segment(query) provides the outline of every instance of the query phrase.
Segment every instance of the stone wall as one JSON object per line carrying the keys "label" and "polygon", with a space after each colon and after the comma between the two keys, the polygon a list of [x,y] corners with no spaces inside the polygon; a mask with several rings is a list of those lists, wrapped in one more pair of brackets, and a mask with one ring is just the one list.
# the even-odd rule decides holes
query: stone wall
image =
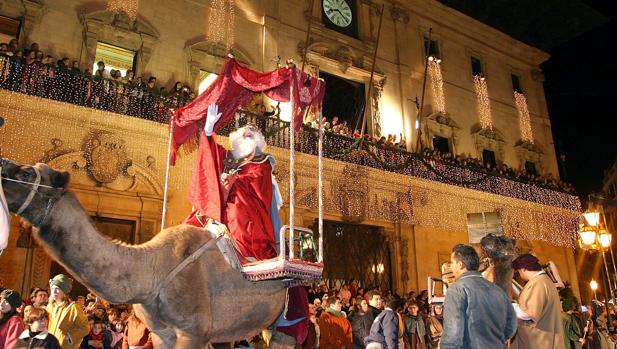
{"label": "stone wall", "polygon": [[[442,59],[446,108],[451,117],[460,128],[456,146],[456,152],[480,157],[482,149],[477,146],[471,130],[479,122],[470,65],[470,55],[481,57],[487,79],[493,114],[493,124],[503,137],[503,161],[514,168],[521,168],[526,158],[537,155],[541,158],[538,166],[542,172],[558,177],[557,163],[542,83],[543,77],[539,66],[549,56],[434,0],[409,0],[398,5],[378,0],[356,0],[359,31],[359,39],[348,37],[324,27],[321,15],[321,1],[314,1],[314,9],[308,10],[308,2],[303,0],[236,0],[234,27],[235,42],[233,48],[236,56],[256,70],[273,70],[276,56],[301,61],[308,21],[312,21],[307,60],[311,67],[352,80],[368,82],[377,33],[381,6],[385,3],[382,29],[377,56],[375,81],[382,93],[375,101],[382,133],[405,134],[410,149],[415,146],[417,112],[412,101],[421,96],[424,67],[423,36],[432,28],[432,37],[438,41]],[[42,49],[57,57],[67,56],[81,61],[82,67],[92,67],[94,49],[98,40],[139,51],[138,75],[156,75],[160,84],[170,86],[177,80],[198,86],[197,76],[200,69],[217,72],[226,53],[205,39],[210,11],[208,0],[187,0],[171,3],[164,0],[141,1],[136,23],[132,23],[126,18],[113,16],[105,11],[105,1],[68,0],[48,2],[7,0],[0,10],[0,14],[15,17],[26,14],[24,6],[28,8],[26,19],[24,41],[40,43]],[[540,153],[529,154],[514,147],[521,138],[510,78],[511,72],[519,75],[528,100],[534,139]],[[427,88],[425,116],[431,113],[432,91]]]}

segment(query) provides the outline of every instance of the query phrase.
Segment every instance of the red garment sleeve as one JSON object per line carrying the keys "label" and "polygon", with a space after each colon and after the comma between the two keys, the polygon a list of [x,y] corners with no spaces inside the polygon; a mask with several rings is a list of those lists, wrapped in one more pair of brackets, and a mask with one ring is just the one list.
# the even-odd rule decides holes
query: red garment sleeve
{"label": "red garment sleeve", "polygon": [[222,222],[222,212],[224,206],[223,199],[223,189],[220,182],[220,178],[223,171],[223,163],[226,153],[225,149],[216,143],[216,138],[214,134],[208,137],[202,132],[197,158],[195,162],[192,179],[189,188],[189,199],[192,205],[203,214],[208,217]]}
{"label": "red garment sleeve", "polygon": [[271,165],[267,162],[256,166],[247,166],[246,171],[238,172],[234,186],[241,186],[245,188],[242,192],[255,194],[254,195],[258,198],[260,203],[263,203],[268,215],[268,219],[269,221],[270,205],[272,198],[272,184]]}
{"label": "red garment sleeve", "polygon": [[6,322],[7,330],[4,346],[5,349],[13,349],[15,348],[21,334],[24,330],[24,324],[19,316],[14,316]]}

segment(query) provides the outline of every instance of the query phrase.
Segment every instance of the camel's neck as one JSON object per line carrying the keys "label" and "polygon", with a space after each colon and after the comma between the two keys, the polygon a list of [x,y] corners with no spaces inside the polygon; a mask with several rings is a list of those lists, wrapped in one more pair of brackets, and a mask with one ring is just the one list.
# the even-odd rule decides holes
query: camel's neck
{"label": "camel's neck", "polygon": [[69,270],[71,274],[91,290],[112,303],[140,303],[145,300],[153,288],[152,285],[156,280],[140,278],[137,274],[146,272],[138,268],[146,264],[147,251],[138,247],[130,247],[115,243],[98,233],[93,225],[91,220],[72,193],[67,193],[56,203],[52,209],[49,223],[41,227],[39,232],[35,235],[50,254]]}

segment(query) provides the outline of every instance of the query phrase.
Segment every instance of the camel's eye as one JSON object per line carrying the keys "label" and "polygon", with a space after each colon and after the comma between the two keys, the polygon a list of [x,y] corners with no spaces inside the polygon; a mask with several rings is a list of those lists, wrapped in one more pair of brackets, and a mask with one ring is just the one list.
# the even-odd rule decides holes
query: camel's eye
{"label": "camel's eye", "polygon": [[19,172],[18,176],[20,180],[25,181],[29,181],[32,175],[31,174],[31,170],[29,169],[23,169]]}

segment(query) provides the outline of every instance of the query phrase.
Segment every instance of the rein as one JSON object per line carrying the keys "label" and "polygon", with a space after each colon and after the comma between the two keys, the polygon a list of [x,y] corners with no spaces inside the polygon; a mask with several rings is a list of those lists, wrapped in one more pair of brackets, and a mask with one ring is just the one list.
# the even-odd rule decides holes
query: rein
{"label": "rein", "polygon": [[[30,205],[32,201],[37,194],[41,195],[47,198],[47,202],[44,213],[36,222],[32,221],[32,225],[38,226],[42,224],[46,219],[54,204],[56,200],[60,198],[62,195],[57,196],[53,195],[48,195],[39,191],[40,188],[45,188],[59,190],[64,190],[64,188],[57,188],[49,185],[41,184],[41,175],[39,169],[35,167],[32,167],[36,173],[36,177],[34,182],[25,181],[4,177],[0,177],[0,180],[4,180],[8,181],[22,184],[27,185],[32,187],[28,195],[16,213],[17,215],[21,215]],[[1,171],[1,165],[0,168]]]}

